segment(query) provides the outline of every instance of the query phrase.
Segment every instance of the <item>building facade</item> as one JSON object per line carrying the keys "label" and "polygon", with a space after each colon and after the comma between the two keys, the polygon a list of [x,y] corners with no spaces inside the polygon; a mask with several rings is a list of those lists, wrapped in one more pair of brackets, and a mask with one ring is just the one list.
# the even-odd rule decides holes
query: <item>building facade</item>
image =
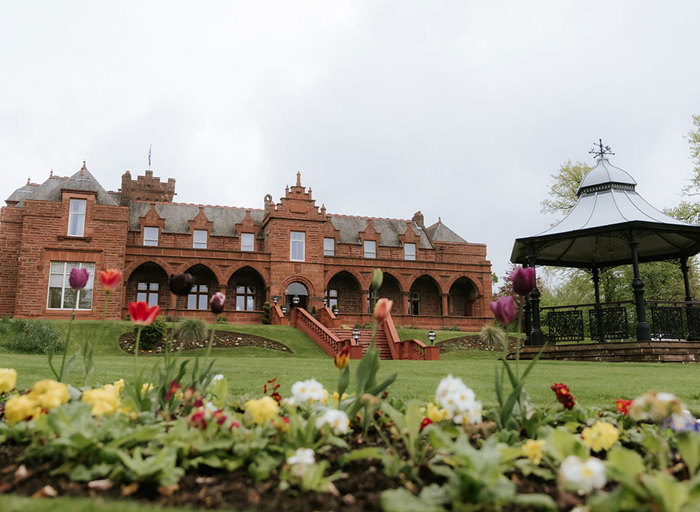
{"label": "building facade", "polygon": [[[106,192],[85,166],[70,178],[51,176],[42,184],[27,183],[8,198],[0,214],[0,312],[18,317],[68,318],[75,307],[76,318],[101,318],[106,296],[91,279],[85,289],[76,293],[67,285],[70,268],[85,266],[93,277],[99,270],[113,268],[123,271],[123,285],[107,305],[108,318],[124,318],[129,301],[140,300],[159,305],[165,315],[211,317],[207,304],[212,294],[220,290],[228,296],[224,314],[231,323],[260,323],[265,301],[285,306],[286,312],[297,306],[312,311],[327,305],[344,325],[370,321],[370,313],[378,296],[394,300],[393,316],[397,325],[439,329],[457,326],[464,330],[477,330],[490,321],[491,271],[484,244],[468,243],[440,221],[426,228],[420,211],[407,220],[335,215],[316,205],[310,188],[302,187],[300,174],[277,203],[267,194],[260,209],[174,203],[175,180],[162,181],[149,170],[134,180],[127,170],[117,192]],[[197,283],[189,296],[176,298],[168,292],[168,275],[189,271]],[[376,297],[369,293],[374,268],[384,270],[384,283]]]}

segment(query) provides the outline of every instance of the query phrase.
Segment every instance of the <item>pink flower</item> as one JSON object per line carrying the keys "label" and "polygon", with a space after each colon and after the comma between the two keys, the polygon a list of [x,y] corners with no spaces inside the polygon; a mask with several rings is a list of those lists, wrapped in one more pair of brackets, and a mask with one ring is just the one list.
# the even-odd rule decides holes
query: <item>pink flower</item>
{"label": "pink flower", "polygon": [[157,305],[150,307],[144,300],[139,302],[129,302],[129,316],[131,321],[134,325],[147,326],[152,323],[160,311],[160,307]]}
{"label": "pink flower", "polygon": [[105,292],[111,292],[116,290],[120,281],[122,276],[120,271],[112,269],[108,269],[99,272],[99,277],[102,287]]}
{"label": "pink flower", "polygon": [[69,280],[70,287],[73,289],[83,289],[87,283],[89,278],[89,271],[85,268],[72,268],[70,273]]}
{"label": "pink flower", "polygon": [[389,316],[393,305],[393,301],[385,298],[380,298],[377,302],[374,309],[374,316],[378,323],[385,321]]}
{"label": "pink flower", "polygon": [[216,315],[220,314],[223,311],[226,297],[223,293],[219,292],[213,294],[210,300],[210,308],[212,312]]}
{"label": "pink flower", "polygon": [[490,303],[490,308],[494,314],[496,319],[502,324],[506,325],[511,323],[516,319],[517,309],[514,301],[511,296],[503,296],[496,301]]}
{"label": "pink flower", "polygon": [[519,295],[526,296],[530,293],[535,286],[535,271],[534,267],[517,267],[510,275],[510,279],[512,283],[513,290]]}

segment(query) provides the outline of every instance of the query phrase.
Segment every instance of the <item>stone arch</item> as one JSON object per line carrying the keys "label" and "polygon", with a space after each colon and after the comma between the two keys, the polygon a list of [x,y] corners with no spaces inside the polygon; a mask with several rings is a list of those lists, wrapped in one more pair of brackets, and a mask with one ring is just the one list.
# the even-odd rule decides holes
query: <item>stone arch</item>
{"label": "stone arch", "polygon": [[427,273],[424,273],[415,278],[410,287],[408,308],[409,314],[421,316],[437,316],[442,314],[442,295],[439,283],[434,277]]}
{"label": "stone arch", "polygon": [[401,281],[395,276],[389,272],[385,272],[383,277],[384,277],[382,285],[376,294],[378,298],[386,298],[394,301],[394,306],[397,311],[401,309],[403,294],[403,287]]}
{"label": "stone arch", "polygon": [[445,289],[449,290],[456,281],[465,278],[469,280],[476,288],[477,292],[477,296],[483,296],[483,286],[480,279],[477,279],[475,276],[466,274],[458,274],[451,277],[446,283]]}
{"label": "stone arch", "polygon": [[168,276],[173,273],[170,265],[166,261],[161,258],[146,257],[142,257],[128,264],[123,273],[123,280],[126,281],[130,278],[133,271],[141,265],[150,262],[156,264],[164,270]]}
{"label": "stone arch", "polygon": [[204,267],[214,274],[216,279],[217,283],[224,283],[228,282],[224,278],[224,276],[221,271],[217,267],[213,268],[208,265],[200,260],[190,260],[180,265],[176,270],[175,273],[179,273],[190,272],[188,270],[199,266]]}
{"label": "stone arch", "polygon": [[187,266],[182,266],[178,269],[178,273],[186,272],[192,275],[194,279],[194,286],[191,292],[188,296],[181,296],[177,297],[176,307],[179,309],[196,310],[207,310],[209,301],[212,295],[219,290],[219,280],[216,272],[208,266],[197,261],[198,262],[192,262]]}
{"label": "stone arch", "polygon": [[448,299],[448,314],[452,316],[475,316],[475,303],[479,294],[478,289],[472,280],[464,275],[454,280],[449,290]]}
{"label": "stone arch", "polygon": [[[362,275],[353,269],[343,269],[339,270],[336,266],[336,268],[326,272],[325,276],[324,289],[327,289],[330,282],[338,273],[343,272],[350,274],[354,277],[360,287],[362,288],[365,280]],[[367,281],[365,289],[369,287],[369,282],[371,282],[371,273],[368,281]]]}
{"label": "stone arch", "polygon": [[241,262],[234,266],[228,268],[225,273],[222,274],[224,278],[219,282],[224,283],[228,283],[233,275],[242,269],[248,267],[257,272],[266,285],[270,282],[269,272],[267,268],[260,264],[256,262]]}
{"label": "stone arch", "polygon": [[362,313],[363,297],[361,283],[353,273],[345,270],[342,270],[335,273],[328,281],[325,292],[325,296],[330,307],[336,306],[339,313]]}
{"label": "stone arch", "polygon": [[289,285],[293,282],[299,282],[303,284],[306,288],[310,297],[315,296],[316,292],[315,287],[309,279],[302,275],[297,274],[289,277],[284,280],[281,284],[279,288],[279,293],[283,295]]}
{"label": "stone arch", "polygon": [[253,266],[247,265],[243,265],[230,275],[226,288],[227,301],[229,305],[228,309],[239,311],[261,311],[265,300],[266,290],[266,284],[264,278]]}
{"label": "stone arch", "polygon": [[170,303],[170,296],[168,280],[170,276],[164,267],[149,258],[130,270],[128,276],[124,281],[124,295],[126,303],[137,301],[143,301],[147,302],[151,305],[158,305],[161,307],[169,307]]}

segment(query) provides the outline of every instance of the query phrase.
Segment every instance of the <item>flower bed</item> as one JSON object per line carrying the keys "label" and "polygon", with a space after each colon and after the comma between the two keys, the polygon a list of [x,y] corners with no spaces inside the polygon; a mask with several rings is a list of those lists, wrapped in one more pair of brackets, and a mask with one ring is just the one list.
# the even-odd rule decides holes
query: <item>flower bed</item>
{"label": "flower bed", "polygon": [[[217,330],[214,334],[214,338],[212,344],[212,348],[235,348],[252,347],[279,351],[289,353],[294,353],[291,349],[283,344],[266,338],[245,333]],[[173,350],[193,350],[206,348],[208,341],[204,339],[190,342],[172,339]],[[136,337],[136,333],[126,333],[119,337],[119,345],[121,349],[128,353],[133,354],[135,345]],[[140,349],[140,355],[163,354],[166,349],[166,341],[161,341],[150,349],[146,350]]]}

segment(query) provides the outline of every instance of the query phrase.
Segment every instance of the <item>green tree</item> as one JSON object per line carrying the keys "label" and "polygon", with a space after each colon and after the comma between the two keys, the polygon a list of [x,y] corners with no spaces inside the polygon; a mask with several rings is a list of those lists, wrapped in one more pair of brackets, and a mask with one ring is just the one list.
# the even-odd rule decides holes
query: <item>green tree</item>
{"label": "green tree", "polygon": [[[700,115],[692,115],[694,128],[689,131],[685,138],[687,139],[690,147],[691,159],[694,165],[692,178],[690,184],[683,188],[682,194],[686,197],[691,197],[700,196]],[[665,210],[665,213],[683,221],[694,224],[700,224],[700,204],[698,201],[684,199],[678,206]]]}
{"label": "green tree", "polygon": [[558,215],[567,215],[577,202],[577,197],[576,193],[584,176],[593,168],[582,162],[572,163],[570,159],[566,164],[562,165],[557,173],[551,175],[553,181],[547,197],[541,203],[542,209],[542,213],[550,213]]}

